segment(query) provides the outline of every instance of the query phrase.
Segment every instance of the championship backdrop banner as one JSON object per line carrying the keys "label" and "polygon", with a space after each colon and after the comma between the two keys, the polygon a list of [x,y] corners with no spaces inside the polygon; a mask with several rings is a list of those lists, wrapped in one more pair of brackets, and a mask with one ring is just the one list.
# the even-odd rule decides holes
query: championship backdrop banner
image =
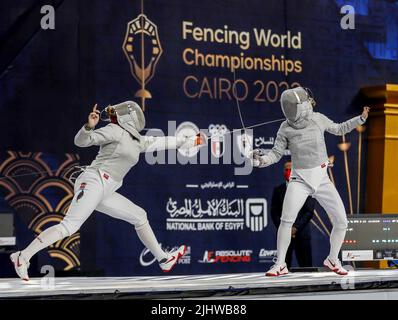
{"label": "championship backdrop banner", "polygon": [[[152,134],[189,136],[203,130],[209,139],[206,148],[143,156],[125,179],[120,192],[147,211],[149,220],[160,242],[169,249],[181,244],[188,245],[188,253],[174,271],[178,274],[264,271],[272,263],[276,248],[276,231],[269,214],[273,188],[283,183],[283,163],[289,159],[289,152],[273,167],[246,171],[244,158],[252,148],[271,149],[283,115],[278,101],[283,90],[297,86],[311,87],[317,102],[316,110],[339,122],[360,114],[363,106],[359,91],[361,87],[397,81],[397,44],[398,6],[390,1],[319,0],[285,1],[276,0],[218,1],[147,0],[91,1],[26,1],[22,4],[11,2],[0,13],[5,26],[0,32],[3,41],[0,86],[0,132],[3,137],[2,150],[44,152],[55,155],[78,154],[80,165],[89,164],[97,152],[97,148],[79,149],[73,145],[73,139],[96,102],[101,107],[133,99],[144,107],[148,128],[153,128]],[[144,249],[130,225],[95,213],[82,228],[80,234],[80,267],[85,271],[108,275],[158,274],[160,270],[151,254]],[[358,197],[358,175],[364,167],[358,168],[358,131],[344,137],[326,136],[328,151],[334,164],[329,172],[341,194],[348,213],[363,211],[364,184]],[[325,212],[318,206],[312,225],[314,265],[319,265],[327,253],[331,223]],[[54,30],[41,30],[39,8],[46,3],[56,7]],[[355,29],[342,29],[343,5],[355,7]],[[19,245],[25,245],[35,234],[26,223],[26,237],[19,237]],[[366,158],[366,144],[361,157]],[[235,130],[255,126],[252,130]],[[80,268],[75,261],[72,268]]]}

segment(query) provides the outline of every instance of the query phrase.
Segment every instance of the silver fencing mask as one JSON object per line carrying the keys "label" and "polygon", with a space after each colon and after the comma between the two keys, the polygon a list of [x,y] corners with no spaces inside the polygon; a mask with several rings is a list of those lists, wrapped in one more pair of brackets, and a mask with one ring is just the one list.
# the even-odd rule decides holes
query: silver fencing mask
{"label": "silver fencing mask", "polygon": [[131,135],[140,140],[142,136],[138,133],[145,127],[145,118],[144,114],[142,110],[138,104],[132,101],[127,101],[116,105],[109,106],[105,109],[109,117],[116,117],[117,121],[120,126],[131,134]]}
{"label": "silver fencing mask", "polygon": [[281,107],[284,114],[289,124],[290,125],[295,128],[298,129],[306,127],[311,116],[313,111],[313,105],[315,105],[315,101],[309,93],[311,91],[305,89],[301,87],[290,89],[284,91],[281,96]]}

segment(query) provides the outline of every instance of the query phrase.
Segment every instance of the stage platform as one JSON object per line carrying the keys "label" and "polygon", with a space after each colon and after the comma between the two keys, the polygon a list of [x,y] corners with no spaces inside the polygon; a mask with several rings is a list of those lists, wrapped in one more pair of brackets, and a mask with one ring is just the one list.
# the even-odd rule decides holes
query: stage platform
{"label": "stage platform", "polygon": [[307,299],[330,299],[350,298],[371,299],[393,299],[398,297],[398,270],[359,270],[350,272],[349,276],[342,277],[330,272],[294,273],[285,276],[274,278],[265,277],[262,273],[175,276],[131,277],[81,277],[55,278],[53,284],[40,278],[35,278],[27,282],[16,279],[0,279],[0,299],[102,299]]}

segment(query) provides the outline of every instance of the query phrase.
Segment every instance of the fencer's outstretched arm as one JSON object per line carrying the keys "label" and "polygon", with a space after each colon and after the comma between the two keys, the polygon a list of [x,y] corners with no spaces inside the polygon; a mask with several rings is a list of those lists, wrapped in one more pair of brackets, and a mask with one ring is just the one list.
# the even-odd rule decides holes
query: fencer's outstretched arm
{"label": "fencer's outstretched arm", "polygon": [[366,119],[365,120],[362,116],[358,116],[341,123],[336,123],[331,120],[323,114],[319,114],[322,122],[326,131],[332,134],[340,136],[348,133],[355,129],[357,127],[365,123]]}
{"label": "fencer's outstretched arm", "polygon": [[177,139],[178,138],[172,136],[162,137],[149,136],[146,136],[142,137],[142,152],[149,152],[166,150],[171,149],[176,149],[183,143]]}
{"label": "fencer's outstretched arm", "polygon": [[366,106],[365,106],[361,115],[339,124],[335,123],[324,115],[323,114],[319,114],[321,120],[324,126],[325,130],[326,131],[332,134],[339,135],[343,135],[350,132],[357,127],[365,123],[370,111],[370,107]]}
{"label": "fencer's outstretched arm", "polygon": [[142,152],[149,152],[167,150],[171,149],[186,148],[190,148],[198,145],[199,144],[196,136],[192,137],[183,137],[168,136],[164,137],[146,136],[142,136]]}
{"label": "fencer's outstretched arm", "polygon": [[[286,137],[283,133],[281,129],[284,124],[283,122],[281,126],[281,127],[278,131],[277,136],[275,140],[274,147],[265,155],[260,156],[256,156],[256,154],[253,155],[255,166],[260,168],[269,166],[269,165],[277,163],[282,157],[284,154],[284,152],[287,147],[288,142]],[[254,152],[256,151],[255,149]]]}

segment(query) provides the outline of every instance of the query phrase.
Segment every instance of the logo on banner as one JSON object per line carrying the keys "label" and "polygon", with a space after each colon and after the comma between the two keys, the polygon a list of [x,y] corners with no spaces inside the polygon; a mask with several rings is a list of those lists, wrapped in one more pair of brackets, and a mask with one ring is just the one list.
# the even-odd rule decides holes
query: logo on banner
{"label": "logo on banner", "polygon": [[[158,261],[156,259],[149,250],[150,249],[144,248],[140,255],[140,259],[139,259],[141,266],[146,267],[147,267],[153,264]],[[191,262],[191,247],[187,246],[186,252],[183,257],[182,257],[178,260],[178,264],[190,264]],[[175,249],[179,249],[178,248],[177,246],[169,250],[170,249],[165,249],[166,251],[170,251]]]}
{"label": "logo on banner", "polygon": [[267,224],[267,203],[266,199],[258,198],[254,198],[246,200],[246,226],[252,230],[250,231],[262,231]]}
{"label": "logo on banner", "polygon": [[268,138],[261,136],[258,137],[254,139],[254,145],[252,145],[256,148],[260,148],[264,146],[264,149],[271,149],[275,142],[275,141],[274,137],[268,137]]}
{"label": "logo on banner", "polygon": [[[136,79],[140,86],[140,89],[135,94],[135,96],[141,98],[143,108],[145,111],[145,99],[152,98],[151,94],[145,87],[148,82],[153,78],[156,66],[163,51],[162,50],[158,34],[157,27],[145,14],[141,14],[127,24],[127,29],[123,45],[123,50],[129,62],[132,75]],[[144,50],[149,48],[149,52],[146,51]]]}
{"label": "logo on banner", "polygon": [[255,232],[261,232],[267,225],[267,201],[263,198],[235,199],[216,199],[204,200],[200,198],[193,199],[185,198],[182,204],[170,197],[166,205],[166,210],[169,216],[166,220],[166,230],[183,231],[237,231],[242,230],[246,227]]}
{"label": "logo on banner", "polygon": [[250,156],[250,152],[252,151],[253,147],[253,135],[246,132],[244,133],[240,133],[236,135],[237,139],[237,145],[241,153],[244,157],[249,158]]}
{"label": "logo on banner", "polygon": [[259,262],[262,263],[272,263],[276,261],[277,255],[277,250],[271,250],[261,249],[259,253]]}
{"label": "logo on banner", "polygon": [[205,250],[204,254],[202,259],[197,262],[201,263],[205,263],[209,264],[214,263],[248,263],[252,261],[251,254],[252,256],[252,250],[231,250],[213,251]]}
{"label": "logo on banner", "polygon": [[211,137],[211,152],[213,156],[217,158],[221,158],[224,154],[225,150],[225,146],[224,142],[225,138],[225,134],[229,131],[225,125],[218,125],[211,124],[209,127],[209,133]]}

